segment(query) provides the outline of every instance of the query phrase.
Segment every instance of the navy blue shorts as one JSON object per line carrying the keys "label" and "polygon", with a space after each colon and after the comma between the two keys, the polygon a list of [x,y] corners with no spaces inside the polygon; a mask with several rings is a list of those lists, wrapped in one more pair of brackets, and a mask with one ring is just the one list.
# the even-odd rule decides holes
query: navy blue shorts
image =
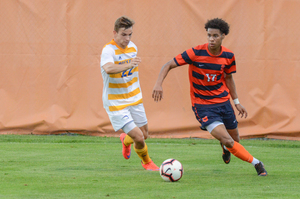
{"label": "navy blue shorts", "polygon": [[216,121],[223,122],[227,130],[228,129],[233,129],[237,128],[237,122],[234,111],[229,100],[227,101],[219,104],[205,105],[196,104],[192,107],[196,117],[199,122],[201,123],[202,127],[205,127],[212,123]]}

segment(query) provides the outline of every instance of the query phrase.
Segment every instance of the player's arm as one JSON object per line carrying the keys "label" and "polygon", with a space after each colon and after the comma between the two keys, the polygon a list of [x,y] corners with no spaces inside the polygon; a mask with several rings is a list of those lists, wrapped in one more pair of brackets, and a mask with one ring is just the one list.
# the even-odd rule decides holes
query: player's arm
{"label": "player's arm", "polygon": [[[225,82],[230,92],[230,94],[233,100],[238,99],[238,97],[235,84],[232,74],[225,74]],[[235,101],[235,106],[239,113],[239,116],[240,114],[242,118],[244,115],[246,119],[248,114],[245,108],[238,102],[238,100]]]}
{"label": "player's arm", "polygon": [[173,59],[172,59],[164,65],[163,66],[160,72],[157,80],[155,85],[153,89],[152,97],[156,102],[160,101],[163,97],[163,93],[162,84],[169,71],[174,68],[178,66],[177,65]]}
{"label": "player's arm", "polygon": [[112,74],[122,72],[132,68],[138,66],[141,61],[141,59],[142,58],[136,57],[132,59],[130,63],[126,64],[115,64],[111,62],[109,62],[107,63],[102,66],[106,73],[108,74]]}

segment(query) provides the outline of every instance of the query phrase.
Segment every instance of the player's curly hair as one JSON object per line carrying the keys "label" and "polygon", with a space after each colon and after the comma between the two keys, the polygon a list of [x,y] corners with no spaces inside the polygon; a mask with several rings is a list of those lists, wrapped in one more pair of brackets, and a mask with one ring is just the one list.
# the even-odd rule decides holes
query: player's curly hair
{"label": "player's curly hair", "polygon": [[213,18],[215,19],[208,20],[206,24],[205,23],[205,28],[207,32],[208,28],[218,29],[223,33],[226,35],[229,33],[229,26],[227,22],[222,19],[218,18]]}
{"label": "player's curly hair", "polygon": [[114,29],[117,33],[118,32],[120,28],[124,28],[127,29],[133,26],[135,22],[131,19],[125,16],[122,16],[115,21]]}

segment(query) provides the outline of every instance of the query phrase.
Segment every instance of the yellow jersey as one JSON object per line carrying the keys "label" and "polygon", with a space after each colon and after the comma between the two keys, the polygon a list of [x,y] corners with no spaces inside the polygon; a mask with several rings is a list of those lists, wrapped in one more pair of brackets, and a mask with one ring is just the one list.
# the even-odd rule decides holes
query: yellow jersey
{"label": "yellow jersey", "polygon": [[111,42],[107,43],[104,47],[102,51],[101,58],[101,71],[103,79],[103,94],[102,96],[104,108],[108,111],[114,112],[115,111],[119,111],[129,106],[133,106],[142,103],[142,94],[139,82],[138,70],[138,66],[132,68],[122,72],[113,74],[107,74],[103,68],[103,65],[110,62],[116,64],[123,64],[130,63],[133,58],[137,56],[137,47],[131,40],[125,49],[118,46],[116,42],[113,39]]}

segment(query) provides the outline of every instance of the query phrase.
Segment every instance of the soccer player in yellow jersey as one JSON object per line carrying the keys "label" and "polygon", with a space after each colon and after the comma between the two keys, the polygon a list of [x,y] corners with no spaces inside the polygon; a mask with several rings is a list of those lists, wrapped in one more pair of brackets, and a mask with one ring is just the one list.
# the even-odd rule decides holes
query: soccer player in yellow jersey
{"label": "soccer player in yellow jersey", "polygon": [[129,159],[131,154],[131,144],[134,144],[134,149],[142,161],[142,166],[147,170],[159,170],[159,167],[156,166],[150,158],[145,140],[148,135],[148,127],[147,120],[143,103],[141,90],[139,82],[138,70],[138,66],[141,62],[141,58],[137,57],[137,47],[131,40],[133,29],[134,21],[124,16],[122,16],[116,20],[113,31],[114,39],[104,46],[101,56],[101,71],[103,79],[103,103],[110,120],[115,131],[122,129],[125,133],[121,133],[120,138],[123,147],[122,152],[125,159]]}

